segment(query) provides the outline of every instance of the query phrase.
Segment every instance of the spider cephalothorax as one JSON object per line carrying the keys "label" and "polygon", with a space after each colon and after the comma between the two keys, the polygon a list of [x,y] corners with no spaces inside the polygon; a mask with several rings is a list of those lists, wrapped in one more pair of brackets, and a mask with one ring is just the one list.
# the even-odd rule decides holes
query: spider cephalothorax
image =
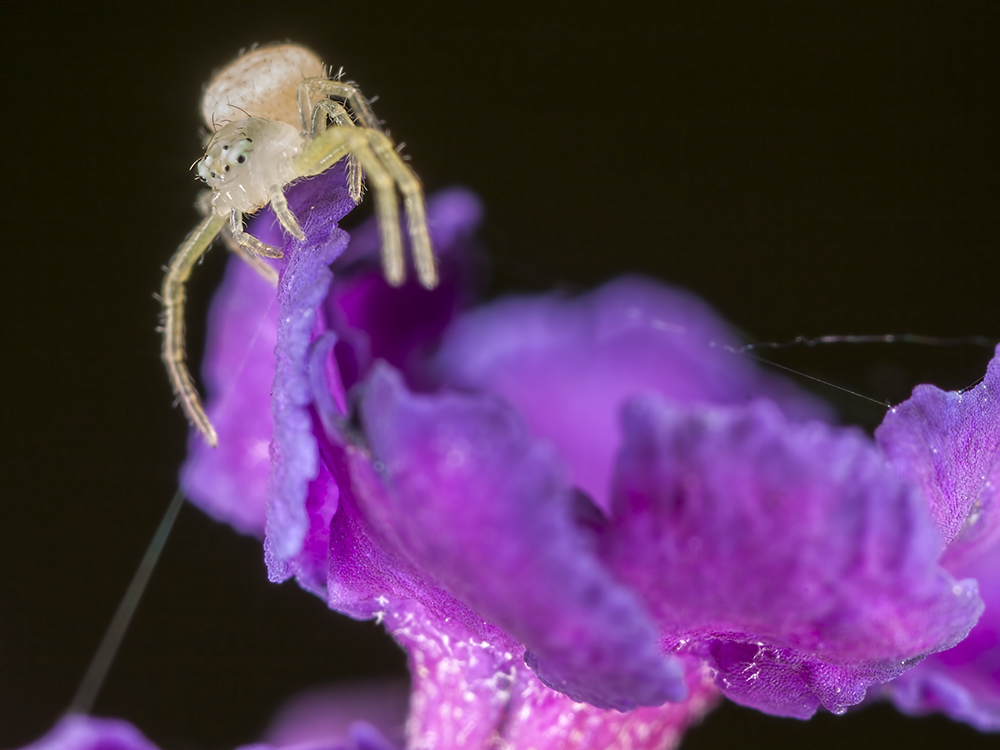
{"label": "spider cephalothorax", "polygon": [[298,45],[274,45],[251,50],[217,73],[206,88],[201,107],[205,123],[213,131],[196,171],[212,190],[202,205],[206,216],[175,253],[163,284],[164,326],[163,358],[176,394],[189,419],[213,446],[218,438],[204,410],[184,360],[183,329],[184,286],[195,263],[228,224],[227,243],[245,259],[274,281],[274,271],[260,262],[259,257],[281,257],[281,252],[243,231],[243,216],[270,204],[284,230],[298,239],[305,239],[299,224],[284,198],[284,188],[296,180],[323,172],[344,158],[349,158],[349,190],[356,203],[361,199],[363,173],[374,190],[385,276],[394,285],[402,282],[405,271],[397,195],[400,191],[408,218],[407,225],[419,280],[429,289],[437,284],[437,276],[426,225],[423,194],[419,179],[397,153],[366,100],[353,84],[329,78],[324,65],[313,53]]}

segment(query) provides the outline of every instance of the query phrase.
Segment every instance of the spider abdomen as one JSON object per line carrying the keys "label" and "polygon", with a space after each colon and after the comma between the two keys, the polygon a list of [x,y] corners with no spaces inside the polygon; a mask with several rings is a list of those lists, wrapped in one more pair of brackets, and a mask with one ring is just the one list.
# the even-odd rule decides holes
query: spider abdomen
{"label": "spider abdomen", "polygon": [[242,117],[251,116],[281,121],[302,128],[296,87],[304,79],[317,77],[325,79],[325,69],[321,60],[309,50],[299,45],[281,44],[261,47],[242,55],[218,72],[206,87],[202,102],[202,112],[206,125],[213,130]]}

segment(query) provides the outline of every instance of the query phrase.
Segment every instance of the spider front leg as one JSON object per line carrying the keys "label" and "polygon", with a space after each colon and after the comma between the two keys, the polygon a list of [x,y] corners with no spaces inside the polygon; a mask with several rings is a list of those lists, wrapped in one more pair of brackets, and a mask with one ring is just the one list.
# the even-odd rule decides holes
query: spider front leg
{"label": "spider front leg", "polygon": [[184,332],[183,316],[185,296],[185,285],[195,264],[207,250],[224,226],[226,219],[212,211],[192,232],[172,257],[162,286],[163,320],[163,343],[162,356],[174,391],[189,421],[200,431],[211,446],[215,447],[218,441],[216,433],[202,406],[197,390],[185,363]]}
{"label": "spider front leg", "polygon": [[387,279],[393,285],[402,284],[405,274],[396,192],[397,184],[403,195],[408,219],[408,228],[420,282],[427,288],[434,288],[438,280],[428,232],[422,188],[417,177],[396,152],[387,136],[376,130],[358,127],[335,127],[327,130],[315,139],[296,157],[293,167],[297,174],[304,177],[321,173],[350,153],[355,156],[375,189],[376,213],[382,241],[383,270]]}
{"label": "spider front leg", "polygon": [[[223,229],[219,235],[229,251],[239,256],[242,260],[253,268],[259,275],[273,286],[278,286],[278,272],[267,263],[263,259],[235,241],[228,229]],[[211,191],[204,191],[200,194],[196,206],[203,217],[209,216],[214,210],[211,199],[213,194]]]}
{"label": "spider front leg", "polygon": [[[235,242],[255,254],[263,257],[274,258],[283,258],[283,253],[279,250],[266,244],[243,230],[243,214],[234,208],[230,213],[230,232]],[[304,238],[296,220],[295,226],[302,238]],[[283,209],[291,216],[286,202]],[[278,207],[272,206],[277,214],[278,214]],[[282,194],[282,202],[284,198]]]}

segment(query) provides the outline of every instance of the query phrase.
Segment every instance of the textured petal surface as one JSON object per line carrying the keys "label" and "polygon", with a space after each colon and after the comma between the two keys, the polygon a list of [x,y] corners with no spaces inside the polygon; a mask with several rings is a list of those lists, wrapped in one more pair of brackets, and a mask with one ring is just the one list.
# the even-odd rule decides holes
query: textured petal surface
{"label": "textured petal surface", "polygon": [[648,391],[688,403],[740,404],[759,396],[771,396],[793,417],[828,416],[827,410],[786,383],[761,372],[751,361],[725,350],[738,345],[733,334],[704,303],[693,296],[644,279],[623,278],[576,298],[554,296],[510,299],[486,306],[461,319],[449,332],[438,358],[438,376],[447,383],[503,396],[518,408],[532,433],[553,443],[572,471],[572,482],[605,507],[619,435],[617,423],[621,406],[629,398]]}
{"label": "textured petal surface", "polygon": [[[282,303],[273,402],[275,437],[272,447],[272,472],[270,476],[267,557],[271,579],[282,580],[293,574],[314,591],[321,571],[326,565],[325,544],[336,484],[326,468],[318,466],[314,418],[327,426],[344,415],[346,390],[370,364],[370,352],[394,352],[400,361],[412,358],[439,335],[463,299],[464,287],[459,281],[464,267],[446,260],[467,242],[482,213],[478,201],[465,191],[454,190],[429,200],[428,209],[432,240],[444,261],[441,268],[442,283],[430,292],[413,281],[393,291],[384,282],[378,265],[345,270],[343,280],[335,283],[327,266],[332,251],[288,249],[288,265],[278,293]],[[345,308],[358,313],[370,328],[363,331],[353,327]],[[370,233],[363,229],[359,255],[364,259]],[[303,550],[307,535],[313,539],[312,550]],[[317,483],[314,492],[308,483]],[[320,523],[310,524],[310,516]],[[294,267],[295,278],[288,276]]]}
{"label": "textured petal surface", "polygon": [[67,715],[45,736],[23,750],[157,750],[156,746],[143,736],[141,732],[129,723],[121,720],[100,718],[81,715]]}
{"label": "textured petal surface", "polygon": [[734,700],[776,714],[807,717],[820,705],[838,713],[862,699],[866,685],[891,679],[906,667],[906,660],[950,646],[966,635],[982,609],[974,582],[957,583],[936,564],[940,543],[932,519],[918,496],[886,467],[883,459],[860,431],[839,429],[819,422],[792,423],[766,400],[748,408],[680,407],[648,396],[634,400],[624,412],[625,441],[618,460],[611,532],[603,537],[604,558],[617,574],[641,595],[675,648],[703,655],[719,670],[719,686]]}
{"label": "textured petal surface", "polygon": [[685,663],[688,698],[681,703],[669,703],[659,707],[641,707],[626,713],[605,710],[583,703],[576,703],[566,696],[547,688],[529,673],[515,685],[510,713],[514,717],[504,737],[514,748],[544,748],[548,750],[671,750],[679,745],[686,729],[695,724],[719,702],[720,695],[706,669],[693,659]]}
{"label": "textured petal surface", "polygon": [[680,703],[669,703],[659,707],[643,707],[624,713],[573,701],[566,695],[548,688],[525,666],[521,657],[523,650],[506,651],[440,619],[418,604],[393,602],[386,615],[385,626],[408,651],[413,682],[408,747],[412,750],[450,750],[454,748],[536,748],[548,750],[667,750],[676,747],[685,729],[700,720],[719,700],[719,694],[704,668],[691,659],[684,662],[688,698]]}
{"label": "textured petal surface", "polygon": [[368,382],[362,404],[363,422],[375,463],[388,490],[380,495],[365,493],[363,511],[386,540],[413,564],[482,616],[504,629],[530,649],[529,661],[542,680],[573,698],[600,707],[626,709],[684,698],[685,687],[679,666],[661,655],[656,631],[633,595],[608,576],[573,521],[573,495],[558,461],[547,447],[532,439],[511,409],[495,399],[451,394],[421,397],[409,394],[389,368],[377,368]]}
{"label": "textured petal surface", "polygon": [[918,484],[944,533],[953,539],[943,554],[942,565],[956,577],[976,579],[986,610],[967,638],[950,650],[935,654],[887,686],[887,692],[898,707],[911,715],[940,711],[985,731],[1000,731],[1000,348],[981,384],[962,393],[947,393],[928,385],[916,388],[911,399],[892,410],[875,434],[880,446],[898,471]]}
{"label": "textured petal surface", "polygon": [[961,532],[962,538],[957,540],[959,546],[1000,544],[1000,354],[990,364],[984,381],[966,392],[946,392],[930,385],[918,386],[909,400],[891,409],[876,433],[876,440],[896,470],[916,483],[925,495],[945,542],[949,543]]}

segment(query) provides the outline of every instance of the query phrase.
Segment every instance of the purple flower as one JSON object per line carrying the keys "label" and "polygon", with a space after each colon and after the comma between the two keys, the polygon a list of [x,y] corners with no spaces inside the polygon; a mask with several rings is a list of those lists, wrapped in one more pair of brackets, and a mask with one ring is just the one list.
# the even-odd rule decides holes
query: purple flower
{"label": "purple flower", "polygon": [[952,647],[968,634],[983,608],[973,580],[958,580],[938,563],[943,543],[923,490],[859,431],[828,425],[824,406],[727,351],[736,339],[705,305],[689,295],[640,279],[623,279],[580,297],[515,298],[470,310],[468,244],[480,212],[474,197],[455,190],[430,202],[431,227],[445,282],[435,291],[387,288],[378,273],[376,236],[363,230],[351,241],[333,224],[350,207],[336,175],[304,183],[288,196],[294,208],[310,208],[306,242],[288,244],[277,296],[241,266],[233,265],[214,307],[205,373],[221,447],[213,452],[194,437],[183,478],[189,495],[217,517],[264,538],[271,580],[293,578],[353,618],[379,618],[409,653],[413,680],[409,734],[411,747],[484,747],[500,738],[516,746],[669,746],[714,704],[718,690],[736,701],[778,715],[808,717],[821,706],[839,713],[863,699],[868,686],[894,679],[926,655]]}
{"label": "purple flower", "polygon": [[887,687],[887,691],[898,708],[912,715],[940,711],[985,731],[1000,731],[1000,346],[984,380],[978,386],[961,393],[947,393],[931,386],[918,386],[910,400],[890,411],[875,437],[895,468],[919,486],[927,499],[946,547],[942,559],[942,566],[957,578],[976,578],[986,610],[966,640],[949,650],[931,656]]}
{"label": "purple flower", "polygon": [[22,750],[159,750],[138,730],[126,721],[70,714],[63,717],[50,732]]}
{"label": "purple flower", "polygon": [[[71,714],[63,717],[49,733],[23,750],[159,750],[137,728],[122,720]],[[363,722],[355,722],[347,729],[347,736],[344,740],[321,738],[295,744],[258,744],[246,746],[238,750],[395,750],[394,746],[385,739],[374,726]]]}

